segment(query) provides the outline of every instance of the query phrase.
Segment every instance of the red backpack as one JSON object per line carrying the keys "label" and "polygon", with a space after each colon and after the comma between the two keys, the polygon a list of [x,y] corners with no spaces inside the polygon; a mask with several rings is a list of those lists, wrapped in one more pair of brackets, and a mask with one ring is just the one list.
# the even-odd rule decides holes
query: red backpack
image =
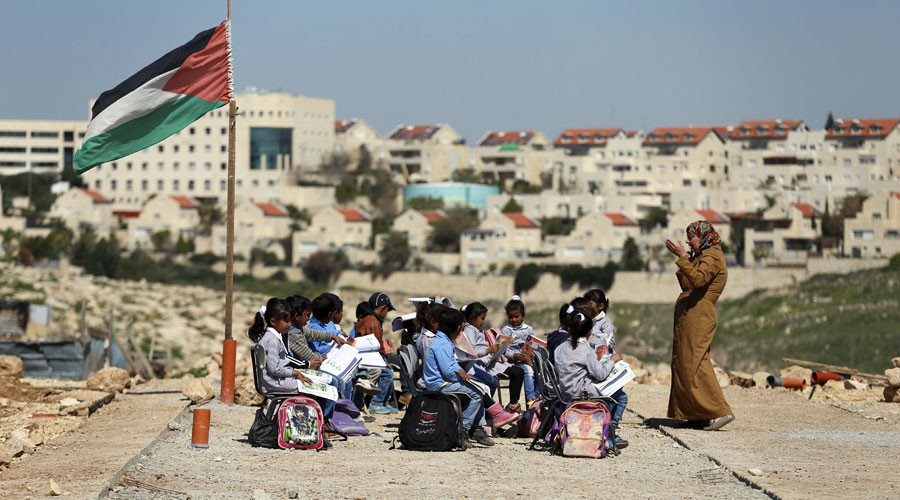
{"label": "red backpack", "polygon": [[325,447],[325,436],[323,428],[325,423],[324,415],[318,403],[310,397],[297,395],[290,397],[283,402],[278,411],[278,446],[283,449],[312,449],[317,450]]}

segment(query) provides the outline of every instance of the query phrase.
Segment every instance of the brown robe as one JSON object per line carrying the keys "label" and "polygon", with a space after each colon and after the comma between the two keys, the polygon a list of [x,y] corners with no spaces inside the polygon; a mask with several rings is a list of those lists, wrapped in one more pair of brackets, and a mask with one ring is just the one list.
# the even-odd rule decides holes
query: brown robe
{"label": "brown robe", "polygon": [[678,269],[676,273],[682,291],[675,303],[673,345],[671,371],[671,387],[667,417],[682,420],[710,420],[733,413],[719,385],[710,360],[710,346],[717,328],[716,302],[724,289],[727,279],[727,271],[724,254],[717,244],[703,250],[692,262],[687,256],[679,258],[676,262]]}

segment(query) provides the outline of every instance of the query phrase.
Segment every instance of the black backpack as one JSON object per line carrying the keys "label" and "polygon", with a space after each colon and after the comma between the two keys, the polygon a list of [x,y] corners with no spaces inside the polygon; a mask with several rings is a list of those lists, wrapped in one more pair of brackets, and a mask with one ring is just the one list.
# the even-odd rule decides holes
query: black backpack
{"label": "black backpack", "polygon": [[257,412],[248,434],[248,442],[255,447],[278,448],[278,424],[276,418],[277,410],[280,406],[281,401],[268,401],[258,408]]}
{"label": "black backpack", "polygon": [[458,447],[463,449],[467,447],[466,432],[462,425],[460,400],[455,396],[435,391],[425,391],[412,398],[401,421],[398,432],[400,442],[405,449],[424,451],[447,451]]}

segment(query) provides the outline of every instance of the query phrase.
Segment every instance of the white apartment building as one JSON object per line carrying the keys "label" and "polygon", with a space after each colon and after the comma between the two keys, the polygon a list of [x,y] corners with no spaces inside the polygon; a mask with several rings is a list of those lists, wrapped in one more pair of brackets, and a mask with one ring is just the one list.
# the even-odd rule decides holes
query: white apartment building
{"label": "white apartment building", "polygon": [[61,221],[71,230],[77,233],[83,228],[88,228],[104,235],[116,225],[112,214],[111,201],[98,192],[83,188],[73,188],[58,197],[51,206],[49,217]]}
{"label": "white apartment building", "polygon": [[310,225],[302,231],[294,232],[292,237],[293,259],[295,264],[302,262],[310,255],[318,251],[335,251],[340,250],[349,251],[369,248],[372,231],[371,216],[363,210],[356,208],[346,208],[330,207],[320,211],[313,215]]}
{"label": "white apartment building", "polygon": [[[816,241],[820,239],[822,234],[821,218],[824,214],[808,203],[781,204],[779,203],[764,211],[762,218],[753,221],[753,227],[745,229],[744,238],[745,242],[743,260],[746,265],[757,263],[784,265],[805,265],[810,254],[816,252]],[[760,252],[754,257],[754,249],[764,249]]]}
{"label": "white apartment building", "polygon": [[641,231],[637,221],[619,212],[592,212],[579,218],[570,234],[563,236],[548,236],[544,243],[544,247],[548,253],[553,252],[553,262],[572,264],[580,264],[586,266],[603,265],[610,261],[617,262],[621,260],[624,243],[630,237],[637,242]]}
{"label": "white apartment building", "polygon": [[408,209],[396,217],[390,230],[406,234],[410,248],[413,253],[425,252],[427,248],[428,239],[431,235],[432,229],[431,224],[447,218],[447,214],[442,210],[418,210]]}
{"label": "white apartment building", "polygon": [[517,180],[525,181],[534,186],[551,187],[553,172],[553,163],[562,156],[553,149],[553,145],[542,131],[488,131],[469,152],[469,166],[475,169],[484,179],[493,180],[499,179],[509,186]]}
{"label": "white apartment building", "polygon": [[764,121],[744,121],[735,127],[728,127],[727,140],[729,155],[729,185],[738,188],[758,189],[764,187],[783,189],[797,186],[807,179],[808,169],[822,164],[822,158],[824,131],[820,133],[811,132],[802,120],[777,120]]}
{"label": "white apartment building", "polygon": [[359,118],[342,120],[335,121],[335,151],[347,153],[353,162],[352,166],[355,167],[358,157],[360,147],[364,147],[373,155],[373,167],[378,156],[384,157],[384,139],[378,131],[364,120]]}
{"label": "white apartment building", "polygon": [[542,244],[540,222],[530,218],[521,213],[495,213],[487,216],[477,227],[464,231],[460,238],[460,271],[465,274],[474,275],[494,269],[498,271],[508,264],[520,265],[528,261],[532,257],[539,255]]}
{"label": "white apartment building", "polygon": [[844,219],[844,244],[845,252],[854,257],[872,258],[877,257],[889,257],[900,252],[900,192],[881,192],[871,196],[864,201],[862,210],[852,219]]}
{"label": "white apartment building", "polygon": [[646,191],[647,181],[639,172],[638,159],[643,155],[642,146],[645,136],[641,131],[627,131],[616,128],[571,128],[563,131],[554,142],[554,147],[566,153],[555,166],[554,187],[570,192],[581,192],[609,194],[625,191]]}
{"label": "white apartment building", "polygon": [[399,125],[389,133],[385,142],[387,153],[387,160],[398,181],[404,184],[442,182],[450,180],[454,171],[466,165],[466,148],[464,138],[448,124],[438,124],[436,125]]}
{"label": "white apartment building", "polygon": [[[239,115],[236,121],[236,191],[239,197],[244,190],[254,191],[295,183],[304,170],[317,167],[323,155],[334,150],[334,101],[276,92],[249,92],[235,95]],[[226,193],[228,150],[228,112],[226,106],[209,113],[181,131],[158,144],[124,158],[95,167],[82,175],[89,187],[104,194],[120,209],[137,208],[153,194],[172,194],[194,197],[224,199]]]}
{"label": "white apartment building", "polygon": [[74,167],[74,153],[79,148],[87,126],[87,121],[21,120],[0,120],[0,175],[12,175],[30,170],[35,173],[46,173],[61,172],[65,166]]}

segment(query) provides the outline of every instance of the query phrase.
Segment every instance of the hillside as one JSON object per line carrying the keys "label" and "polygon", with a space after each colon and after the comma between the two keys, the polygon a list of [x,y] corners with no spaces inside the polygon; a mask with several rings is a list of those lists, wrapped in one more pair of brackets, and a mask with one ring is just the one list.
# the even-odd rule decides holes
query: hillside
{"label": "hillside", "polygon": [[[739,300],[719,302],[719,330],[712,346],[714,359],[727,368],[751,371],[761,368],[772,370],[783,368],[782,356],[853,367],[865,372],[878,373],[889,367],[891,358],[900,354],[900,266],[894,266],[842,275],[818,275],[807,281],[787,288],[755,292]],[[673,304],[612,304],[611,315],[617,327],[617,340],[622,352],[632,353],[645,361],[668,362],[670,357]]]}

